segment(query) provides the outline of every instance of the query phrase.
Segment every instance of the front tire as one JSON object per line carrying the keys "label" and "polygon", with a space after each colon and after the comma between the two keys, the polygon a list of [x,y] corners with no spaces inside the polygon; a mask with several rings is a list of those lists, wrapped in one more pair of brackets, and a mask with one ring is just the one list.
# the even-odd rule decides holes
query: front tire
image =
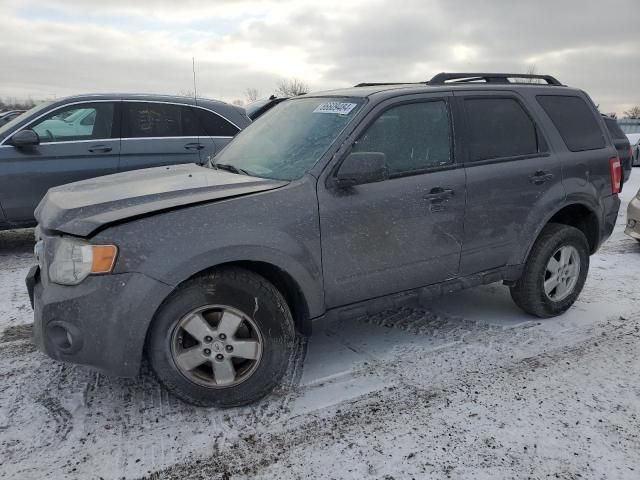
{"label": "front tire", "polygon": [[184,283],[163,303],[154,320],[148,337],[147,352],[152,368],[162,384],[174,394],[189,403],[210,407],[234,407],[254,402],[271,392],[278,384],[284,375],[296,344],[294,324],[290,310],[282,294],[266,279],[250,271],[238,268],[222,268],[209,274],[196,277]]}
{"label": "front tire", "polygon": [[553,317],[561,314],[571,307],[578,297],[586,281],[589,265],[589,246],[585,235],[577,228],[567,225],[551,223],[545,226],[530,252],[521,277],[511,289],[511,297],[519,307],[526,312],[541,318]]}

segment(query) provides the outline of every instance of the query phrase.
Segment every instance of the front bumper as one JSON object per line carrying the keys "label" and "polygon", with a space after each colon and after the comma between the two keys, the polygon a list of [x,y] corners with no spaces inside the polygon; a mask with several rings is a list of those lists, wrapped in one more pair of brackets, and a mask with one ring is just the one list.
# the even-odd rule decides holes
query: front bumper
{"label": "front bumper", "polygon": [[625,230],[625,234],[637,240],[640,240],[640,200],[636,195],[631,201],[628,206],[627,213],[627,225]]}
{"label": "front bumper", "polygon": [[139,273],[126,273],[89,277],[77,286],[64,286],[49,282],[44,274],[40,273],[39,267],[34,267],[30,271],[26,281],[34,311],[34,341],[39,350],[56,360],[91,366],[110,375],[129,377],[138,375],[147,329],[158,307],[173,288]]}

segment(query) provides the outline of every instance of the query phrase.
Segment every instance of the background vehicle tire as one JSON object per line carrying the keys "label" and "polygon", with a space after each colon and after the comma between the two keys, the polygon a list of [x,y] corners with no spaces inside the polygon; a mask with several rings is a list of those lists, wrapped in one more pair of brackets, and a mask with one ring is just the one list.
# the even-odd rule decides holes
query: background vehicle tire
{"label": "background vehicle tire", "polygon": [[187,402],[202,406],[228,407],[239,406],[256,401],[271,392],[279,383],[286,371],[296,345],[296,338],[293,319],[289,308],[282,294],[264,278],[247,270],[236,268],[222,268],[206,275],[196,277],[184,283],[165,301],[156,315],[147,338],[147,354],[152,368],[162,384],[174,394]]}
{"label": "background vehicle tire", "polygon": [[589,246],[585,235],[575,227],[551,223],[544,227],[529,254],[521,277],[510,290],[512,298],[519,307],[526,312],[542,318],[546,318],[556,316],[566,311],[575,301],[579,295],[585,283],[589,266]]}

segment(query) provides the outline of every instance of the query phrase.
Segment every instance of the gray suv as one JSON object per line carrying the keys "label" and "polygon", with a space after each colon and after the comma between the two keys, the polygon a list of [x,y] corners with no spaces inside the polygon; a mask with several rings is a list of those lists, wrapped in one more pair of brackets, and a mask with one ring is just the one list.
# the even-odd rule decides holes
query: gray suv
{"label": "gray suv", "polygon": [[569,309],[581,292],[587,276],[589,258],[612,232],[620,205],[621,166],[608,131],[589,96],[548,76],[528,77],[545,83],[524,83],[517,74],[441,74],[422,84],[363,84],[354,88],[304,95],[279,104],[245,129],[207,166],[188,165],[165,167],[109,176],[51,189],[37,208],[37,262],[26,278],[35,313],[35,341],[39,348],[55,359],[93,366],[114,375],[136,376],[144,354],[164,386],[183,399],[199,405],[230,406],[250,403],[270,392],[280,381],[294,355],[297,334],[309,334],[314,319],[368,314],[481,284],[503,281],[522,310],[538,317],[553,317]]}
{"label": "gray suv", "polygon": [[49,188],[76,181],[119,172],[156,166],[185,163],[202,163],[225,146],[236,133],[250,123],[242,109],[222,102],[200,99],[196,103],[193,98],[129,94],[131,95],[89,95],[72,97],[40,105],[0,127],[0,229],[35,225],[34,210]]}

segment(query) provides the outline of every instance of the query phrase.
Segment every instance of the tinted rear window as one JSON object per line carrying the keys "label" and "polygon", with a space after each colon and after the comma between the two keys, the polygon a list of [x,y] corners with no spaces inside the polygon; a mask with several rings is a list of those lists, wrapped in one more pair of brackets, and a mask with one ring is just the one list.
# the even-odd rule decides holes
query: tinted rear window
{"label": "tinted rear window", "polygon": [[122,138],[177,137],[182,136],[181,113],[181,107],[178,105],[157,103],[131,102],[124,102]]}
{"label": "tinted rear window", "polygon": [[536,129],[531,119],[517,100],[509,98],[466,98],[465,107],[469,124],[469,161],[477,161],[497,158],[512,157],[533,154],[538,152]]}
{"label": "tinted rear window", "polygon": [[550,118],[562,137],[568,149],[574,152],[604,148],[605,144],[603,133],[592,110],[582,98],[575,96],[537,96],[537,100]]}
{"label": "tinted rear window", "polygon": [[239,131],[237,127],[219,115],[205,109],[173,104],[134,102],[125,102],[123,116],[123,137],[126,138],[200,136],[215,137],[232,137]]}
{"label": "tinted rear window", "polygon": [[619,140],[626,140],[627,138],[615,119],[607,117],[603,117],[606,125],[613,138]]}

